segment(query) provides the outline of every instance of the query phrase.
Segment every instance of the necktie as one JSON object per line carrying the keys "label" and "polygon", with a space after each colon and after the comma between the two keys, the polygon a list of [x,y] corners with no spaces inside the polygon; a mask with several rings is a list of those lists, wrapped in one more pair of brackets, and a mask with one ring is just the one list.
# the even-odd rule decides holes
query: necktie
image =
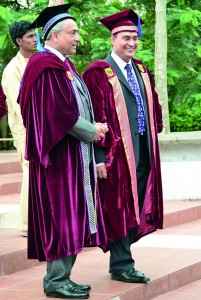
{"label": "necktie", "polygon": [[142,136],[144,132],[146,127],[145,120],[143,104],[143,102],[138,84],[136,81],[136,80],[132,71],[132,66],[129,64],[128,63],[125,67],[125,68],[127,71],[127,79],[130,86],[136,99],[138,114],[138,124],[139,132]]}

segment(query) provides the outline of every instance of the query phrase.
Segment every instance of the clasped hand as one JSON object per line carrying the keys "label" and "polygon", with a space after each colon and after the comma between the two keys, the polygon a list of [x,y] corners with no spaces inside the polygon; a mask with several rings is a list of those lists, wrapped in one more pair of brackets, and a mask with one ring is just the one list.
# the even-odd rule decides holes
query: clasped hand
{"label": "clasped hand", "polygon": [[107,123],[97,123],[95,124],[96,130],[96,132],[93,138],[93,141],[98,141],[103,138],[104,138],[106,133],[108,130],[108,128]]}

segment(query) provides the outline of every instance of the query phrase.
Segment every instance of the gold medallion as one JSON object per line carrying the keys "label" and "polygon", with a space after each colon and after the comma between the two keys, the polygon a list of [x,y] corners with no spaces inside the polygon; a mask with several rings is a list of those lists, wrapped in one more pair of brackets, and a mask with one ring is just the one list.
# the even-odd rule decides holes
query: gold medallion
{"label": "gold medallion", "polygon": [[143,74],[145,71],[142,65],[140,64],[137,65],[139,69]]}
{"label": "gold medallion", "polygon": [[114,73],[111,68],[110,66],[109,68],[105,68],[104,70],[106,74],[106,75],[110,77],[114,75]]}
{"label": "gold medallion", "polygon": [[73,76],[70,71],[67,71],[66,73],[69,79],[72,81],[74,80]]}

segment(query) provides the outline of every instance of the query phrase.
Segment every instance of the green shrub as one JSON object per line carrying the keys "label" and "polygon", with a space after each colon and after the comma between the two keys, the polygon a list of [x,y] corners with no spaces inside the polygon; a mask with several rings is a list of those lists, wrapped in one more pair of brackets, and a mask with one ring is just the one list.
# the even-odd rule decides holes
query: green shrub
{"label": "green shrub", "polygon": [[195,106],[191,108],[184,103],[180,104],[173,104],[171,108],[170,115],[170,128],[171,132],[175,132],[194,131],[200,131],[201,129],[201,107],[197,106]]}

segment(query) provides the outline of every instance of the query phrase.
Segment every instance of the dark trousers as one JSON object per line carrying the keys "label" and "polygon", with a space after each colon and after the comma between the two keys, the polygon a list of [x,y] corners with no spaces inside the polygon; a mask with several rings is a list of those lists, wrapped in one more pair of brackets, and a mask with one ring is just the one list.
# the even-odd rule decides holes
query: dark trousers
{"label": "dark trousers", "polygon": [[75,262],[76,258],[77,255],[70,255],[72,256],[67,256],[57,260],[55,260],[51,262],[47,262],[47,273],[43,280],[43,286],[45,290],[46,288],[46,292],[50,292],[55,290],[65,285],[70,276],[71,272],[71,270]]}
{"label": "dark trousers", "polygon": [[[119,274],[129,270],[134,267],[134,260],[132,256],[130,247],[133,242],[135,235],[137,231],[137,227],[127,232],[126,237],[121,238],[114,241],[109,245],[110,249],[110,270],[112,274]],[[150,162],[149,153],[146,134],[139,137],[140,149],[139,162],[137,168],[137,176],[138,190],[139,208],[141,213],[143,205],[146,189],[147,182],[150,170]]]}
{"label": "dark trousers", "polygon": [[138,191],[138,195],[139,207],[140,213],[142,210],[146,189],[148,177],[150,172],[150,159],[149,150],[147,142],[147,135],[145,132],[145,134],[139,137],[139,160],[137,168],[137,177]]}
{"label": "dark trousers", "polygon": [[120,274],[124,272],[129,270],[134,267],[134,261],[132,257],[130,247],[133,242],[133,241],[136,231],[137,228],[134,228],[128,232],[126,237],[121,238],[114,241],[110,243],[109,247],[110,253],[110,272],[113,274]]}

